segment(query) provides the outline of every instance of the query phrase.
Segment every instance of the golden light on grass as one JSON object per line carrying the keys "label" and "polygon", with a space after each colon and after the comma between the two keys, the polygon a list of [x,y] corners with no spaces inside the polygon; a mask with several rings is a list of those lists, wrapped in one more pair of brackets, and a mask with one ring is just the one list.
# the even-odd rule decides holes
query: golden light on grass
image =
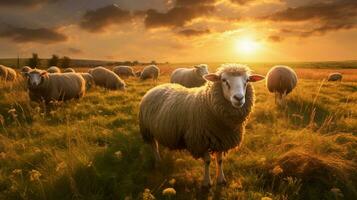
{"label": "golden light on grass", "polygon": [[246,37],[246,38],[237,39],[235,42],[235,51],[236,49],[237,53],[244,54],[253,54],[257,52],[260,49],[261,45],[259,42],[251,38]]}

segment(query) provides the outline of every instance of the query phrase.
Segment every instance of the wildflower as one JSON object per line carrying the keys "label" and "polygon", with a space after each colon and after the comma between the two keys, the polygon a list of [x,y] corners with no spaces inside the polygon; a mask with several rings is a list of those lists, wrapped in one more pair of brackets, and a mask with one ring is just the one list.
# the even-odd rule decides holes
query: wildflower
{"label": "wildflower", "polygon": [[282,173],[283,171],[283,169],[279,166],[281,165],[278,165],[273,168],[272,172],[274,175],[278,175]]}
{"label": "wildflower", "polygon": [[261,200],[272,200],[272,198],[268,197],[262,197]]}
{"label": "wildflower", "polygon": [[232,181],[232,182],[229,187],[233,189],[242,189],[243,188],[242,185],[241,181],[239,179],[236,181]]}
{"label": "wildflower", "polygon": [[18,115],[16,113],[16,109],[13,108],[8,111],[8,112],[13,118],[17,118]]}
{"label": "wildflower", "polygon": [[31,170],[29,173],[30,177],[30,181],[39,181],[39,179],[42,175],[39,171],[35,170]]}
{"label": "wildflower", "polygon": [[14,169],[12,172],[12,174],[17,175],[21,175],[22,173],[22,169]]}
{"label": "wildflower", "polygon": [[151,194],[150,189],[145,189],[143,195],[143,200],[155,200],[155,197]]}
{"label": "wildflower", "polygon": [[123,156],[121,151],[116,151],[114,154],[117,159],[120,160],[122,159],[122,155]]}
{"label": "wildflower", "polygon": [[87,167],[91,167],[93,163],[92,162],[91,160],[87,165]]}
{"label": "wildflower", "polygon": [[6,157],[6,153],[4,152],[0,152],[0,159],[5,159]]}
{"label": "wildflower", "polygon": [[176,190],[173,188],[167,188],[163,190],[162,194],[165,196],[171,196],[176,195]]}
{"label": "wildflower", "polygon": [[57,163],[56,172],[62,171],[61,170],[66,168],[66,166],[67,166],[65,162],[60,162],[58,165]]}
{"label": "wildflower", "polygon": [[168,182],[171,186],[175,186],[174,185],[176,182],[177,181],[173,178]]}

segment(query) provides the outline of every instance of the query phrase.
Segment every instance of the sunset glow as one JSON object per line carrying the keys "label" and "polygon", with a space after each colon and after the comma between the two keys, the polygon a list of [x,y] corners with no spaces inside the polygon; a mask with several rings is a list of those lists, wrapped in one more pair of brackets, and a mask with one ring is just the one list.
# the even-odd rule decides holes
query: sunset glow
{"label": "sunset glow", "polygon": [[248,54],[252,54],[256,53],[259,49],[261,44],[260,44],[256,41],[249,38],[242,38],[244,39],[237,40],[235,44],[236,51],[239,53]]}

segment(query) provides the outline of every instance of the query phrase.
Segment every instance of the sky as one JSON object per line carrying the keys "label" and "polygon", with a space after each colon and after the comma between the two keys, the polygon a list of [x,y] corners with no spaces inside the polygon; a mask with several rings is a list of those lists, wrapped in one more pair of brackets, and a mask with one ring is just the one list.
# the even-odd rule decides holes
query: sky
{"label": "sky", "polygon": [[82,59],[155,61],[162,62],[256,62],[357,60],[357,0],[15,0],[0,0],[0,57],[4,58],[23,57],[29,57],[33,51],[38,53],[40,57],[46,58],[54,54]]}

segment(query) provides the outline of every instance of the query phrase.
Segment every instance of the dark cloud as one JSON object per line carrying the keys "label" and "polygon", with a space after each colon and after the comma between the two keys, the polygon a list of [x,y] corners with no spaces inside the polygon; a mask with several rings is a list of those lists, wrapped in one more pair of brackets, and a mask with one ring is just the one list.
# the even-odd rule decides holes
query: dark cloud
{"label": "dark cloud", "polygon": [[51,3],[56,2],[61,0],[0,0],[0,6],[7,6],[11,7],[11,6],[28,7],[32,7],[48,3]]}
{"label": "dark cloud", "polygon": [[276,35],[272,35],[268,37],[268,40],[274,42],[280,42],[284,39],[280,36]]}
{"label": "dark cloud", "polygon": [[72,54],[80,54],[84,52],[80,49],[72,47],[70,47],[67,49],[67,53],[68,52]]}
{"label": "dark cloud", "polygon": [[[306,27],[306,26],[300,29],[295,28],[291,30],[282,30],[282,32],[294,34],[303,37],[307,37],[312,35],[321,34],[331,31],[343,29],[348,29],[357,28],[357,0],[336,0],[332,1],[310,4],[299,7],[293,8],[289,8],[285,10],[275,13],[265,18],[272,21],[283,22],[299,22],[304,21],[308,23],[310,22],[311,26]],[[313,27],[310,29],[307,27]]]}
{"label": "dark cloud", "polygon": [[54,29],[42,28],[33,29],[20,27],[8,26],[5,25],[0,32],[0,37],[7,38],[8,38],[17,43],[27,42],[46,43],[44,44],[51,43],[62,42],[67,40],[67,36],[61,33]]}
{"label": "dark cloud", "polygon": [[237,4],[241,5],[245,5],[254,1],[258,1],[256,0],[230,0],[231,2]]}
{"label": "dark cloud", "polygon": [[208,29],[201,30],[191,29],[184,29],[186,30],[182,30],[176,33],[179,33],[177,34],[187,37],[200,36],[202,35],[209,34],[210,32],[210,30]]}
{"label": "dark cloud", "polygon": [[110,5],[94,10],[87,11],[82,18],[82,20],[80,23],[80,27],[81,27],[86,30],[92,32],[101,32],[105,30],[105,28],[111,25],[117,24],[122,24],[128,22],[130,22],[133,17],[133,15],[130,11],[119,8],[117,5],[113,4],[114,5]]}
{"label": "dark cloud", "polygon": [[147,28],[168,27],[181,27],[183,26],[194,19],[199,17],[206,16],[211,13],[214,9],[214,7],[212,6],[201,5],[199,6],[183,6],[175,7],[171,9],[167,12],[165,13],[161,13],[157,11],[152,9],[147,11],[147,15],[145,19],[145,24]]}
{"label": "dark cloud", "polygon": [[214,3],[218,1],[216,0],[176,0],[176,6],[188,6],[203,5],[213,4]]}

